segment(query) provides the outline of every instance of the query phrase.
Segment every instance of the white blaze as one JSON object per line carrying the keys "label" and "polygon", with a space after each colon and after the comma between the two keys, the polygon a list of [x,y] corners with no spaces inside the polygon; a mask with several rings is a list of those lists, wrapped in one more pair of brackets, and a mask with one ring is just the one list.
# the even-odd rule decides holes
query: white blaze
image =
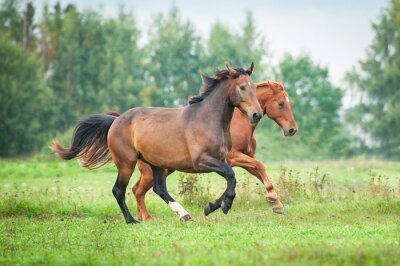
{"label": "white blaze", "polygon": [[168,203],[171,209],[181,217],[179,218],[181,218],[186,215],[190,215],[189,214],[178,202],[170,202]]}
{"label": "white blaze", "polygon": [[286,92],[284,92],[285,98],[286,96],[286,100],[289,104],[290,101],[288,96]]}

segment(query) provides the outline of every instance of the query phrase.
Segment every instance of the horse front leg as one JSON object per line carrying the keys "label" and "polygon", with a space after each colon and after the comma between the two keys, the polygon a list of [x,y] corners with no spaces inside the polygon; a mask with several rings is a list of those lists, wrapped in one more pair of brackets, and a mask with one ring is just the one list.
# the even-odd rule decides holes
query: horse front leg
{"label": "horse front leg", "polygon": [[191,221],[192,219],[188,212],[177,202],[170,196],[167,190],[166,183],[166,178],[168,174],[168,170],[164,169],[151,165],[151,166],[153,173],[153,191],[158,195],[169,205],[172,210],[180,216],[180,220],[183,221]]}
{"label": "horse front leg", "polygon": [[235,190],[236,186],[236,180],[234,172],[231,166],[226,163],[227,162],[220,161],[212,157],[207,156],[203,156],[203,157],[199,159],[195,165],[195,169],[200,171],[215,172],[222,176],[226,179],[227,183],[227,187],[225,191],[218,199],[213,202],[208,202],[204,210],[204,213],[206,216],[213,212],[219,208],[221,208],[225,215],[227,214],[231,208],[236,194]]}
{"label": "horse front leg", "polygon": [[279,199],[274,187],[267,174],[264,166],[261,162],[247,155],[240,152],[235,152],[228,155],[227,159],[231,166],[233,167],[237,166],[245,169],[251,174],[255,176],[262,182],[266,189],[267,193],[267,201],[272,207],[273,212],[280,214],[284,214],[284,208],[282,204]]}

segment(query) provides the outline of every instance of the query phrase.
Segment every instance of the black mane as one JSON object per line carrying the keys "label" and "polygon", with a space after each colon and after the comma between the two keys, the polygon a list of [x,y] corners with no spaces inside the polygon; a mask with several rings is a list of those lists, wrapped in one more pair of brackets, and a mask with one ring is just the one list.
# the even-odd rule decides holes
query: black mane
{"label": "black mane", "polygon": [[[202,73],[200,73],[202,80],[202,84],[200,89],[200,93],[199,95],[190,97],[188,103],[191,104],[203,101],[214,89],[218,87],[217,85],[222,81],[227,79],[230,75],[230,73],[228,69],[223,69],[225,70],[219,70],[215,71],[214,76],[216,77],[209,77],[205,75]],[[231,77],[234,79],[244,74],[247,75],[247,71],[242,68],[235,68],[233,69],[237,72]]]}

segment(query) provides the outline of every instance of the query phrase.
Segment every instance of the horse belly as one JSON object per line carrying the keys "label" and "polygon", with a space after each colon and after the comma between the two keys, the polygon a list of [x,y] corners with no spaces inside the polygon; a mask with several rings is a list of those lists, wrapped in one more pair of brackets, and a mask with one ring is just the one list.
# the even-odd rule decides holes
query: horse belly
{"label": "horse belly", "polygon": [[140,152],[141,156],[149,163],[164,169],[176,170],[185,169],[193,167],[192,162],[185,157],[182,153],[171,151],[164,152],[159,150],[155,151],[151,151],[146,150],[144,153]]}
{"label": "horse belly", "polygon": [[138,140],[135,145],[137,150],[145,160],[154,165],[163,168],[167,169],[176,170],[192,167],[192,162],[186,150],[186,146],[183,142],[176,138],[171,136],[160,136],[162,137],[156,136],[148,135],[146,139]]}

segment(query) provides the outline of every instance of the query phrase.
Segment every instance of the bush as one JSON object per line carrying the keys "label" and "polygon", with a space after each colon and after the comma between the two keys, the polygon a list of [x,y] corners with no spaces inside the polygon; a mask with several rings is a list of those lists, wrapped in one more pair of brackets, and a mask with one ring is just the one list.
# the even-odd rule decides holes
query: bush
{"label": "bush", "polygon": [[201,185],[199,181],[199,174],[186,174],[180,173],[179,180],[178,189],[178,193],[180,197],[181,195],[183,204],[190,205],[204,205],[211,198],[210,189],[209,185],[205,186]]}

